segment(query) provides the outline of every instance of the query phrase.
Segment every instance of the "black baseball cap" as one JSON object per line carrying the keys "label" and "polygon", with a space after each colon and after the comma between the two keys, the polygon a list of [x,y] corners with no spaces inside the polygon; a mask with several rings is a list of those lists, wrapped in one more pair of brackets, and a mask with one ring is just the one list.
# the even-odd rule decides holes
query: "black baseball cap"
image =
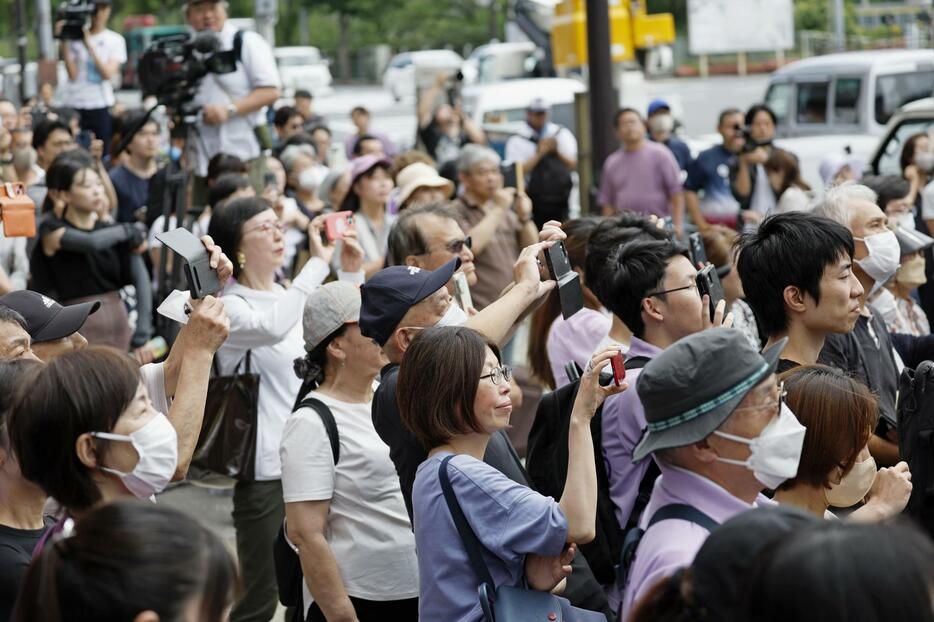
{"label": "black baseball cap", "polygon": [[383,269],[372,276],[361,288],[362,302],[360,312],[359,327],[362,335],[375,340],[381,347],[385,344],[409,309],[446,285],[460,265],[460,258],[455,258],[432,272],[413,266],[394,266]]}
{"label": "black baseball cap", "polygon": [[52,341],[72,335],[81,329],[89,315],[97,311],[102,304],[98,301],[81,303],[65,306],[39,293],[28,290],[18,290],[0,297],[0,304],[15,310],[23,316],[27,323],[27,330],[33,342],[43,342]]}

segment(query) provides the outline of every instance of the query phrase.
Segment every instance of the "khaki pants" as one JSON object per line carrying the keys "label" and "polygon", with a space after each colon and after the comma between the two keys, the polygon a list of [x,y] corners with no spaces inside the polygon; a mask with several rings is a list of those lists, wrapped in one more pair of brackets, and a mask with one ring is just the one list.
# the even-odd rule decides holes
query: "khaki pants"
{"label": "khaki pants", "polygon": [[[206,177],[200,177],[195,175],[192,179],[191,198],[191,210],[200,213],[208,204],[208,189]],[[248,170],[247,174],[251,184],[257,193],[261,193],[264,188],[264,178],[267,171],[266,160],[266,156],[262,155],[247,162]]]}

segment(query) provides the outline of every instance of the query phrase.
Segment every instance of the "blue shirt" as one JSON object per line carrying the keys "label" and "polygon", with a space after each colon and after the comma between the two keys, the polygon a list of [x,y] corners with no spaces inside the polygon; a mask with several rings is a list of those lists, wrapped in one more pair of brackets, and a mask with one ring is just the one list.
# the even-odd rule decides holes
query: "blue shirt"
{"label": "blue shirt", "polygon": [[739,204],[732,192],[730,185],[730,162],[735,156],[721,145],[717,145],[701,152],[688,169],[688,177],[684,184],[684,190],[696,193],[703,190],[703,197],[700,203],[700,208],[705,217],[709,216],[716,220],[732,217],[734,223],[739,210]]}
{"label": "blue shirt", "polygon": [[690,149],[687,144],[675,136],[672,136],[662,143],[669,149],[674,156],[680,169],[684,172],[688,170],[692,161],[691,156]]}
{"label": "blue shirt", "polygon": [[[524,586],[525,555],[532,553],[545,556],[558,556],[567,542],[568,521],[557,502],[511,480],[494,468],[468,455],[456,455],[448,464],[450,483],[467,520],[484,548],[484,559],[496,586]],[[441,462],[450,453],[438,451],[419,466],[413,488],[414,529],[419,566],[419,618],[424,621],[477,622],[482,618],[478,596],[479,582],[471,566],[442,493],[438,473]]]}
{"label": "blue shirt", "polygon": [[147,205],[150,178],[143,179],[137,176],[124,166],[119,166],[112,169],[109,174],[117,196],[118,201],[117,220],[121,222],[137,222],[135,212],[140,208]]}

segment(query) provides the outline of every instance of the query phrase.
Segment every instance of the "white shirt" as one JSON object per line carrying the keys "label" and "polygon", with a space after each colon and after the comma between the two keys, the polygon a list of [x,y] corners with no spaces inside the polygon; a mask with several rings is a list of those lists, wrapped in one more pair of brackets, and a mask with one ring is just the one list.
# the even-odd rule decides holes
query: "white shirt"
{"label": "white shirt", "polygon": [[[504,160],[508,162],[525,162],[531,159],[537,151],[537,144],[531,140],[534,134],[532,128],[526,124],[523,132],[512,135],[506,142]],[[544,127],[539,138],[555,138],[558,152],[566,158],[577,160],[578,148],[576,139],[572,132],[568,129],[548,121]]]}
{"label": "white shirt", "polygon": [[[304,356],[302,320],[305,300],[328,276],[329,268],[323,260],[316,257],[309,260],[287,290],[277,283],[272,291],[255,290],[236,283],[226,286],[223,293],[223,300],[230,324],[229,337],[217,352],[220,373],[229,374],[251,349],[251,371],[260,375],[255,472],[256,479],[262,481],[277,480],[281,475],[279,448],[283,426],[291,411],[301,385],[293,370],[293,361]],[[341,279],[363,282],[362,272],[350,275],[339,273]]]}
{"label": "white shirt", "polygon": [[27,237],[8,237],[4,236],[2,223],[0,223],[0,267],[8,276],[14,291],[26,289],[29,272],[29,259],[27,253]]}
{"label": "white shirt", "polygon": [[[101,76],[84,42],[79,40],[67,42],[78,72],[76,79],[68,82],[66,102],[68,106],[81,110],[108,108],[114,105],[115,101],[112,83]],[[89,42],[102,64],[109,64],[116,60],[121,64],[128,62],[125,39],[119,34],[106,28],[99,33],[88,35]]]}
{"label": "white shirt", "polygon": [[[243,32],[241,58],[236,71],[226,74],[208,74],[200,83],[194,102],[199,108],[206,104],[226,106],[244,97],[257,88],[264,87],[280,88],[280,78],[272,51],[267,42],[257,32]],[[265,108],[246,115],[238,115],[219,125],[207,125],[202,122],[200,115],[194,131],[201,137],[193,136],[187,143],[194,150],[197,176],[206,176],[208,163],[211,157],[221,152],[237,156],[246,162],[260,156],[260,147],[253,131],[253,127],[265,124]],[[228,21],[219,33],[220,50],[232,50],[237,28]]]}
{"label": "white shirt", "polygon": [[152,363],[141,366],[139,370],[140,378],[146,388],[149,397],[154,409],[158,412],[165,414],[169,413],[171,401],[166,394],[165,385],[164,362],[160,363]]}
{"label": "white shirt", "polygon": [[[290,416],[285,425],[280,452],[284,501],[289,502],[330,500],[326,538],[337,563],[347,593],[356,598],[378,601],[399,600],[418,596],[418,565],[413,534],[388,446],[380,438],[373,427],[370,403],[345,403],[317,392],[309,393],[330,407],[337,425],[340,449],[339,463],[335,466],[328,435],[318,414],[310,408],[302,408]],[[305,612],[313,600],[307,585],[303,585]]]}
{"label": "white shirt", "polygon": [[808,211],[809,205],[811,198],[808,193],[799,187],[792,185],[782,193],[775,209],[775,213],[785,213],[795,211]]}

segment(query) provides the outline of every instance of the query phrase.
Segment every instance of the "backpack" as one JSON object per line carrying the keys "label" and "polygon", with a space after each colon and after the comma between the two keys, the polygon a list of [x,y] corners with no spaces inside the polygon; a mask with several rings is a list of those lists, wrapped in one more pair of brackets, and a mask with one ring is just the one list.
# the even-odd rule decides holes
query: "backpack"
{"label": "backpack", "polygon": [[[278,589],[279,600],[284,607],[303,608],[303,577],[300,559],[297,551],[287,539],[286,534],[286,521],[284,520],[274,542],[273,551],[276,580]],[[339,436],[335,420],[329,408],[318,399],[308,397],[298,403],[293,411],[306,407],[313,409],[319,416],[328,434],[335,466],[338,462],[340,457]],[[303,611],[301,619],[305,616]]]}
{"label": "backpack", "polygon": [[[540,229],[545,222],[552,220],[563,222],[568,219],[569,209],[569,200],[573,186],[572,174],[556,153],[549,153],[541,159],[531,172],[527,186],[527,193],[533,204],[533,216],[536,226]],[[537,146],[540,138],[534,137],[529,139]],[[563,127],[559,127],[558,133],[567,130]]]}
{"label": "backpack", "polygon": [[934,535],[934,362],[922,361],[915,370],[905,367],[900,378],[897,411],[897,428],[900,458],[908,464],[911,473],[912,491],[905,511],[929,534]]}
{"label": "backpack", "polygon": [[[571,411],[579,388],[579,378],[541,398],[528,438],[526,468],[533,487],[542,494],[557,499],[562,495],[567,475],[568,461],[568,440]],[[597,479],[597,500],[596,535],[593,541],[579,546],[598,582],[605,585],[614,582],[623,539],[623,531],[616,516],[614,504],[610,496],[609,483],[602,450],[602,406],[597,411],[591,421]],[[659,470],[651,460],[650,467],[640,486],[640,494],[631,516],[637,517],[647,502],[648,494],[642,495],[643,487],[650,491]],[[641,369],[650,361],[647,357],[632,357],[625,362],[626,370]]]}

